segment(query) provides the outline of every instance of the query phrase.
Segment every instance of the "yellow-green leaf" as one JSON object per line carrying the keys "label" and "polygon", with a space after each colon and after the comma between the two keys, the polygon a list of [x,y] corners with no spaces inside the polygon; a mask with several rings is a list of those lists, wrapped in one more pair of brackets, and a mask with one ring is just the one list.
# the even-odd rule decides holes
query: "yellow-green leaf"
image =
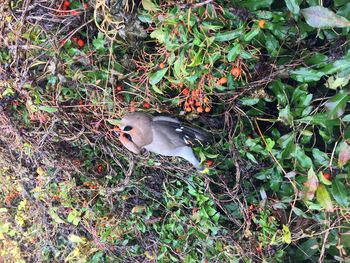
{"label": "yellow-green leaf", "polygon": [[55,222],[59,224],[64,223],[65,223],[65,221],[61,219],[58,215],[55,210],[58,210],[54,208],[50,208],[49,212],[50,216],[54,219]]}
{"label": "yellow-green leaf", "polygon": [[138,206],[132,207],[134,208],[130,211],[133,213],[139,213],[145,210],[147,208],[144,206],[136,205]]}
{"label": "yellow-green leaf", "polygon": [[75,243],[85,243],[85,241],[80,237],[76,235],[72,234],[68,236],[68,238],[70,242]]}
{"label": "yellow-green leaf", "polygon": [[142,0],[142,5],[145,10],[150,11],[155,11],[159,10],[159,7],[151,0]]}
{"label": "yellow-green leaf", "polygon": [[320,205],[328,212],[333,212],[333,206],[332,201],[328,192],[325,186],[321,184],[320,184],[317,189],[316,194],[316,198]]}
{"label": "yellow-green leaf", "polygon": [[287,225],[283,225],[282,232],[282,241],[286,243],[286,244],[290,244],[292,240],[291,237],[291,233],[289,227]]}

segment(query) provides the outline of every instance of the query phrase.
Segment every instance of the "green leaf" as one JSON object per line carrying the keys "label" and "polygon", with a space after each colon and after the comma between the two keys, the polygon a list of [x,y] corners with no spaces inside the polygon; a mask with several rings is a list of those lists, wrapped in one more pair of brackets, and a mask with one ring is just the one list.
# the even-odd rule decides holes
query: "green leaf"
{"label": "green leaf", "polygon": [[325,107],[328,112],[328,117],[331,119],[335,119],[340,117],[345,112],[345,108],[348,101],[349,101],[350,97],[349,93],[346,91],[340,91],[340,92],[332,97],[325,103]]}
{"label": "green leaf", "polygon": [[223,42],[232,40],[241,37],[243,33],[243,29],[241,28],[231,31],[229,31],[221,33],[217,33],[215,36],[215,40],[219,42]]}
{"label": "green leaf", "polygon": [[155,11],[159,10],[159,7],[151,0],[142,0],[142,5],[145,10],[150,11]]}
{"label": "green leaf", "polygon": [[335,178],[333,179],[331,191],[333,197],[339,205],[340,205],[345,208],[348,208],[348,201],[347,190],[344,184],[339,179]]}
{"label": "green leaf", "polygon": [[150,77],[149,82],[151,85],[155,85],[156,84],[164,77],[168,70],[167,66],[166,68],[160,70],[156,72],[151,74]]}
{"label": "green leaf", "polygon": [[274,57],[278,55],[278,51],[280,47],[280,43],[279,42],[274,35],[273,35],[269,32],[265,32],[265,44],[266,48],[270,55]]}
{"label": "green leaf", "polygon": [[39,106],[38,108],[43,111],[45,111],[49,113],[53,113],[58,111],[58,109],[54,107],[48,106]]}
{"label": "green leaf", "polygon": [[203,55],[202,49],[200,49],[195,55],[194,57],[191,57],[191,61],[193,61],[187,66],[189,67],[193,67],[197,66],[202,63]]}
{"label": "green leaf", "polygon": [[104,45],[105,45],[105,41],[104,36],[102,32],[99,32],[97,38],[93,39],[93,45],[96,50],[101,50],[105,48]]}
{"label": "green leaf", "polygon": [[285,0],[286,5],[290,12],[296,15],[299,14],[300,10],[299,4],[298,1],[294,0]]}
{"label": "green leaf", "polygon": [[350,74],[346,75],[348,76],[341,77],[337,75],[330,76],[327,81],[326,84],[327,87],[331,89],[336,89],[340,87],[344,87],[349,83],[350,79]]}
{"label": "green leaf", "polygon": [[269,8],[273,2],[273,0],[258,0],[260,1],[254,0],[244,0],[240,2],[240,6],[244,7],[250,10],[251,11],[253,11],[264,8]]}
{"label": "green leaf", "polygon": [[346,27],[350,26],[350,22],[345,18],[337,15],[332,11],[327,8],[325,8],[321,6],[314,6],[304,9],[302,9],[301,12],[305,19],[308,25],[315,28],[329,28],[340,27],[338,28]]}
{"label": "green leaf", "polygon": [[309,239],[301,244],[298,248],[295,254],[294,262],[299,262],[312,258],[319,250],[319,244],[315,238],[311,238],[313,239]]}
{"label": "green leaf", "polygon": [[324,74],[323,72],[317,71],[310,68],[301,68],[291,71],[291,78],[299,82],[306,82],[319,81],[320,79]]}
{"label": "green leaf", "polygon": [[156,85],[152,85],[152,88],[156,93],[160,94],[164,94],[162,90],[157,87]]}
{"label": "green leaf", "polygon": [[107,119],[107,122],[114,126],[119,126],[120,124],[120,120],[118,119]]}
{"label": "green leaf", "polygon": [[328,212],[333,212],[333,206],[332,201],[328,192],[325,186],[321,184],[320,184],[317,189],[316,194],[316,198],[317,200],[324,209]]}
{"label": "green leaf", "polygon": [[55,222],[59,224],[64,223],[66,222],[60,218],[56,212],[57,210],[57,208],[50,208],[49,210],[49,214]]}
{"label": "green leaf", "polygon": [[252,28],[251,31],[250,31],[246,34],[244,36],[244,41],[249,42],[258,34],[259,34],[260,30],[260,27],[256,25],[255,28]]}
{"label": "green leaf", "polygon": [[342,75],[343,76],[345,76],[344,72],[345,73],[350,73],[349,71],[350,69],[350,55],[348,55],[340,59],[335,61],[331,63],[329,63],[319,70],[325,74],[330,75],[336,73],[338,73]]}
{"label": "green leaf", "polygon": [[312,151],[313,156],[315,164],[319,166],[328,166],[329,164],[329,158],[327,154],[321,151],[317,148],[313,148]]}
{"label": "green leaf", "polygon": [[282,121],[284,124],[288,125],[292,125],[293,123],[293,116],[291,112],[290,107],[288,104],[287,106],[279,111],[279,113],[278,120]]}
{"label": "green leaf", "polygon": [[230,62],[234,61],[237,57],[238,56],[239,56],[241,48],[241,44],[240,43],[236,43],[231,49],[228,54],[227,57],[228,61]]}

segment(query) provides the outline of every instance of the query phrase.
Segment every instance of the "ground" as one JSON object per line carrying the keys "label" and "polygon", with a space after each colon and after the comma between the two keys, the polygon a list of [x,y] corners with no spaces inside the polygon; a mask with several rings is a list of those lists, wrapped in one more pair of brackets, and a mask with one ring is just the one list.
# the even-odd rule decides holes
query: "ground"
{"label": "ground", "polygon": [[[324,1],[308,0],[263,1],[241,0],[173,1],[157,0],[89,1],[5,0],[0,9],[0,262],[332,262],[349,260],[350,244],[349,225],[349,188],[350,130],[349,126],[350,34],[350,3],[345,0]],[[207,168],[202,174],[180,158],[163,157],[150,153],[134,155],[122,146],[116,133],[120,119],[130,110],[174,116],[189,125],[206,130],[213,138],[211,145],[194,145],[194,152]]]}

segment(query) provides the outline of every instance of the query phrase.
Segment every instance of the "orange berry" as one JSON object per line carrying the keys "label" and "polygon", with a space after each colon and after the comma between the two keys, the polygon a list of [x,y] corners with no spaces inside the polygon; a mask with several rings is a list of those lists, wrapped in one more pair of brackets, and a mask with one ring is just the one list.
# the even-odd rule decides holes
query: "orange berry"
{"label": "orange berry", "polygon": [[185,111],[186,109],[186,112],[191,112],[193,110],[189,107],[186,107]]}
{"label": "orange berry", "polygon": [[179,87],[182,88],[184,84],[183,83],[179,83]]}
{"label": "orange berry", "polygon": [[189,94],[189,90],[190,89],[186,88],[181,92],[186,96]]}
{"label": "orange berry", "polygon": [[146,109],[148,109],[152,106],[147,102],[146,101],[143,105],[143,107]]}
{"label": "orange berry", "polygon": [[89,9],[88,8],[88,4],[87,3],[83,3],[85,4],[83,5],[85,10]]}
{"label": "orange berry", "polygon": [[206,96],[205,98],[204,96],[203,101],[205,104],[209,103],[209,100]]}
{"label": "orange berry", "polygon": [[191,93],[193,97],[196,97],[198,93],[198,90],[193,90]]}
{"label": "orange berry", "polygon": [[210,107],[206,107],[205,110],[206,113],[208,113],[212,110],[211,109]]}
{"label": "orange berry", "polygon": [[239,77],[241,74],[241,69],[237,67],[233,67],[231,70],[231,74],[236,77]]}
{"label": "orange berry", "polygon": [[209,167],[213,166],[214,162],[213,160],[207,160],[206,163],[208,167]]}
{"label": "orange berry", "polygon": [[68,1],[64,1],[63,4],[64,7],[69,7],[71,3]]}
{"label": "orange berry", "polygon": [[83,47],[85,43],[83,40],[79,39],[77,43],[79,47]]}
{"label": "orange berry", "polygon": [[264,28],[266,23],[266,21],[262,19],[258,21],[258,24],[260,28]]}
{"label": "orange berry", "polygon": [[164,69],[165,67],[165,65],[162,61],[159,65],[160,70],[161,69]]}
{"label": "orange berry", "polygon": [[227,83],[227,78],[225,77],[223,77],[221,78],[217,81],[218,86],[219,85],[223,85]]}
{"label": "orange berry", "polygon": [[202,104],[198,101],[196,101],[195,104],[196,107],[200,107],[201,105]]}
{"label": "orange berry", "polygon": [[196,110],[198,113],[202,113],[203,112],[203,108],[199,106],[199,107],[196,108]]}
{"label": "orange berry", "polygon": [[331,175],[328,173],[323,173],[323,177],[328,180],[332,179],[331,178]]}

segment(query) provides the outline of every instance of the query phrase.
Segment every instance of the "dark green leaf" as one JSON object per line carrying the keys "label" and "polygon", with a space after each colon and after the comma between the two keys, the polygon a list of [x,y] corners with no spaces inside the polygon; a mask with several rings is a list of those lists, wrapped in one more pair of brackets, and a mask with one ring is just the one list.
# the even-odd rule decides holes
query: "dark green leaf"
{"label": "dark green leaf", "polygon": [[317,81],[325,74],[322,72],[318,71],[308,68],[301,68],[291,71],[291,77],[295,80],[299,82],[308,82]]}
{"label": "dark green leaf", "polygon": [[301,261],[309,259],[314,256],[319,249],[319,245],[317,241],[317,239],[313,238],[311,239],[309,239],[301,244],[302,245],[298,246],[298,249],[295,254],[295,259],[294,257],[295,262],[301,262]]}
{"label": "dark green leaf", "polygon": [[285,0],[287,7],[290,11],[292,13],[296,15],[299,14],[300,10],[299,4],[297,0]]}

